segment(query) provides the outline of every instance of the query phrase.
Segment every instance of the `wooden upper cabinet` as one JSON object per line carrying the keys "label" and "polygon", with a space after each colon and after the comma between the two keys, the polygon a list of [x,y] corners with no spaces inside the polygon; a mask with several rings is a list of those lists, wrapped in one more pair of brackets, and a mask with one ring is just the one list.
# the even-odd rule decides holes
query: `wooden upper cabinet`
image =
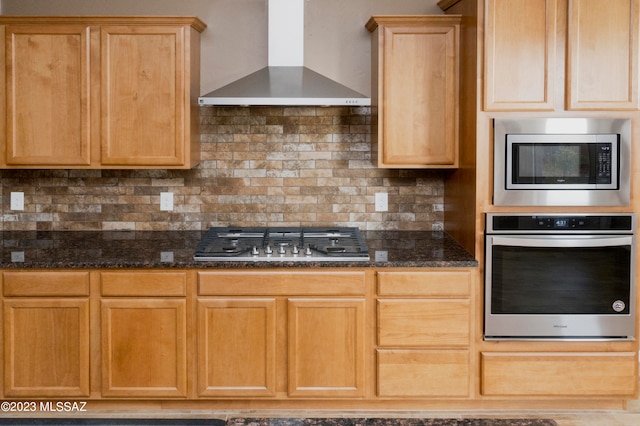
{"label": "wooden upper cabinet", "polygon": [[101,28],[102,80],[102,163],[110,165],[183,165],[190,146],[188,122],[184,120],[189,113],[189,99],[185,77],[188,70],[184,61],[185,47],[184,27],[164,26],[137,27],[133,26],[105,26]]}
{"label": "wooden upper cabinet", "polygon": [[373,16],[366,25],[372,33],[372,93],[373,151],[379,168],[454,168],[458,166],[458,83],[459,61],[459,16]]}
{"label": "wooden upper cabinet", "polygon": [[576,110],[638,110],[638,58],[639,0],[569,0],[569,7],[567,55],[567,109]]}
{"label": "wooden upper cabinet", "polygon": [[1,17],[0,32],[4,33],[4,43],[0,43],[0,76],[5,82],[0,93],[0,108],[7,119],[0,124],[0,168],[192,168],[199,163],[199,129],[198,116],[200,33],[206,26],[195,17]]}
{"label": "wooden upper cabinet", "polygon": [[486,0],[485,8],[484,111],[621,110],[638,110],[638,0]]}
{"label": "wooden upper cabinet", "polygon": [[53,26],[37,25],[9,25],[4,28],[5,36],[3,46],[6,50],[2,56],[6,59],[6,77],[6,101],[1,108],[6,106],[4,139],[6,146],[6,164],[10,166],[27,165],[50,165],[89,166],[92,141],[90,132],[89,95],[91,80],[89,73],[89,29],[87,25],[62,25]]}
{"label": "wooden upper cabinet", "polygon": [[487,0],[485,16],[485,55],[484,104],[485,110],[493,111],[500,110],[554,110],[554,88],[555,74],[556,0]]}

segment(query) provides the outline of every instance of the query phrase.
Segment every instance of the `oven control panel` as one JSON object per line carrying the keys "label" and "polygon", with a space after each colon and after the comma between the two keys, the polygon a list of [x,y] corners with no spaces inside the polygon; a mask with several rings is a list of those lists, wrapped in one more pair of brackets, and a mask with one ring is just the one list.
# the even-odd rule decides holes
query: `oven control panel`
{"label": "oven control panel", "polygon": [[578,215],[534,214],[529,215],[523,214],[487,214],[487,221],[486,225],[487,233],[514,232],[559,232],[581,232],[634,233],[636,228],[636,214],[609,214],[605,215],[591,214]]}

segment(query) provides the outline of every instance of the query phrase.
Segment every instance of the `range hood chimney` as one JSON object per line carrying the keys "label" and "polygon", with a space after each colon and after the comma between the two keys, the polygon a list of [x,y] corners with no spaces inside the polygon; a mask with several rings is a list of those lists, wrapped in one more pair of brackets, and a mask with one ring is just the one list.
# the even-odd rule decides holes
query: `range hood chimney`
{"label": "range hood chimney", "polygon": [[256,105],[275,106],[279,105],[314,106],[369,106],[371,99],[355,91],[304,66],[304,0],[268,0],[268,66],[200,97],[198,105],[226,105],[241,106]]}

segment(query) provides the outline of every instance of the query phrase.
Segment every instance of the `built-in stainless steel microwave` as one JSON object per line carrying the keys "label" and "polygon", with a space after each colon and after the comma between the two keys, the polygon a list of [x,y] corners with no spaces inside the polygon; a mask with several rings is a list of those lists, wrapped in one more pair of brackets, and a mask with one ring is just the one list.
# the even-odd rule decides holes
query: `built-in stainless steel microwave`
{"label": "built-in stainless steel microwave", "polygon": [[494,119],[494,205],[557,206],[612,206],[629,205],[630,196],[630,119],[575,118],[538,118],[534,119]]}

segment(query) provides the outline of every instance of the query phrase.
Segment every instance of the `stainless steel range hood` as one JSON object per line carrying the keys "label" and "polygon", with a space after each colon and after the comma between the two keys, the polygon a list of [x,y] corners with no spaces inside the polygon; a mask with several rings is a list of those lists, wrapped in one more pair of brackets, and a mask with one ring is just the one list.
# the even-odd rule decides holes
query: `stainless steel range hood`
{"label": "stainless steel range hood", "polygon": [[260,105],[272,106],[283,105],[318,106],[367,106],[371,104],[369,98],[339,83],[303,66],[304,24],[304,0],[268,0],[268,15],[269,57],[268,66],[200,97],[199,105],[228,105],[237,106]]}

